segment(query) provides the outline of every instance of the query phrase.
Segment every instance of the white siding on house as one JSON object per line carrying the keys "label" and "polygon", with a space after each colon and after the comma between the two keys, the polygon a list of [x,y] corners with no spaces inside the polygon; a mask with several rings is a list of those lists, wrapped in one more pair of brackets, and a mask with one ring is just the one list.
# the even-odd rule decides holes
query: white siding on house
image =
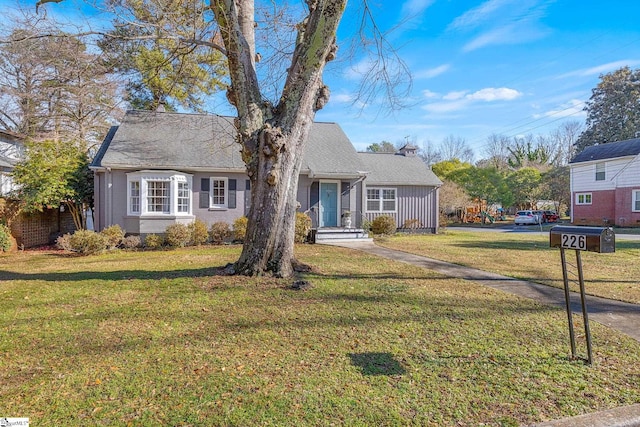
{"label": "white siding on house", "polygon": [[636,156],[621,170],[616,178],[617,183],[618,187],[635,187],[640,186],[640,156]]}
{"label": "white siding on house", "polygon": [[[626,157],[613,159],[588,162],[582,162],[571,165],[571,188],[572,192],[614,190],[617,186],[621,186],[620,178],[628,172],[626,166],[632,158]],[[596,181],[596,164],[604,162],[605,168],[605,179]],[[637,177],[636,182],[640,181],[640,177]],[[636,178],[637,176],[637,168],[636,170]]]}

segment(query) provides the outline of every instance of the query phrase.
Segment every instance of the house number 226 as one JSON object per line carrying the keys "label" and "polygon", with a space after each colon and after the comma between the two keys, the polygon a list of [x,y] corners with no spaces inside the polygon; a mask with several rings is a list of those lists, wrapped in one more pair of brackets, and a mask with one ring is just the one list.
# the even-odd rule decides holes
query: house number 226
{"label": "house number 226", "polygon": [[561,247],[571,249],[582,250],[586,250],[587,246],[586,244],[587,240],[586,235],[562,234],[561,237]]}

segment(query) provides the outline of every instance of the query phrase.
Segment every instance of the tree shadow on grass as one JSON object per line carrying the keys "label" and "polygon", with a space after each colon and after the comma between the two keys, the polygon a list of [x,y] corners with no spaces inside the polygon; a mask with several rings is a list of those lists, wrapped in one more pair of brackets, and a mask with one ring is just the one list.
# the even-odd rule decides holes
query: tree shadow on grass
{"label": "tree shadow on grass", "polygon": [[121,280],[156,280],[186,278],[194,278],[216,276],[228,276],[224,266],[209,267],[192,269],[182,269],[161,271],[143,270],[126,270],[104,271],[82,271],[67,273],[56,272],[44,273],[23,273],[0,270],[0,281],[7,280],[29,280],[56,281],[73,281],[96,280],[116,281]]}
{"label": "tree shadow on grass", "polygon": [[391,353],[383,352],[369,352],[365,353],[351,353],[349,356],[353,365],[360,368],[363,375],[385,375],[389,376],[394,375],[401,375],[406,373],[406,371],[399,362],[395,359]]}

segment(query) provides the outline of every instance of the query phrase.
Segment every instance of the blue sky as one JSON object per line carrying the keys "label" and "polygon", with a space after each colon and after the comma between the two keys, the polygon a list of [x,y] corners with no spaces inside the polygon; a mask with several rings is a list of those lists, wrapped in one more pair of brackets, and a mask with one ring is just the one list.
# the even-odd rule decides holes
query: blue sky
{"label": "blue sky", "polygon": [[[358,150],[363,150],[370,144],[384,140],[396,143],[408,140],[421,146],[429,141],[438,145],[447,135],[462,136],[480,159],[488,136],[494,133],[510,136],[529,134],[546,134],[568,120],[585,121],[584,102],[588,100],[601,75],[625,66],[640,68],[640,2],[624,0],[595,1],[575,0],[487,0],[483,1],[429,0],[370,0],[378,25],[385,31],[393,29],[387,36],[413,74],[413,90],[407,102],[413,106],[389,115],[380,112],[376,105],[366,105],[362,111],[352,105],[357,66],[347,66],[327,72],[324,79],[332,91],[332,101],[317,115],[316,120],[339,122]],[[342,23],[349,25],[348,17]]]}
{"label": "blue sky", "polygon": [[[495,133],[511,137],[529,134],[546,134],[568,120],[585,121],[584,104],[599,81],[599,76],[625,66],[640,68],[640,0],[406,0],[368,0],[376,22],[413,74],[413,90],[406,98],[407,108],[388,114],[375,103],[353,105],[354,96],[360,77],[358,72],[365,60],[357,55],[349,59],[346,38],[350,36],[358,19],[360,0],[350,0],[339,34],[339,56],[325,72],[325,83],[332,89],[331,101],[316,115],[316,120],[338,122],[358,150],[365,150],[368,145],[385,140],[393,143],[412,142],[420,146],[429,143],[438,144],[449,135],[464,138],[478,159],[482,158],[488,136]],[[46,5],[47,13],[70,16],[87,14],[87,7],[79,0],[66,0],[62,3]],[[30,8],[36,0],[0,0],[1,16],[14,10],[17,3]],[[219,102],[215,113],[233,114]]]}

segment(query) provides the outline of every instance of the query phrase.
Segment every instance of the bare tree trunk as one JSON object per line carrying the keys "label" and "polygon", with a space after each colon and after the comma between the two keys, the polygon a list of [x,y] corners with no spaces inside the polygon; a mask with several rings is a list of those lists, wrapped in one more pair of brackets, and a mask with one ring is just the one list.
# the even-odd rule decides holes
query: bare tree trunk
{"label": "bare tree trunk", "polygon": [[329,90],[322,82],[322,72],[326,63],[335,57],[335,34],[346,5],[346,0],[307,0],[309,14],[299,26],[298,38],[284,88],[277,106],[272,105],[260,94],[254,66],[254,45],[253,22],[253,0],[212,0],[212,5],[226,49],[232,85],[227,94],[228,100],[236,107],[238,114],[236,125],[243,156],[251,183],[251,211],[248,219],[246,239],[241,256],[234,266],[235,273],[249,275],[273,274],[280,277],[292,276],[294,257],[294,238],[297,186],[305,145],[316,111],[322,108],[328,100]]}

